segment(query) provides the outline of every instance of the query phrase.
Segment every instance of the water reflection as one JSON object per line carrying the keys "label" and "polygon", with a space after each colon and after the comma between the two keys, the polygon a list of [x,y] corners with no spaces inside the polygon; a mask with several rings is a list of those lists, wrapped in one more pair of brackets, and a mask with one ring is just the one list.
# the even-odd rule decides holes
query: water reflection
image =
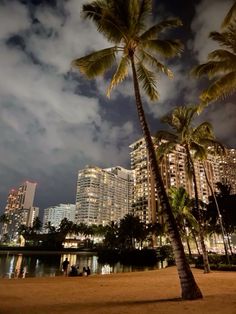
{"label": "water reflection", "polygon": [[122,272],[127,272],[141,270],[146,270],[151,269],[147,267],[145,268],[140,268],[129,266],[125,266],[117,262],[115,265],[103,265],[98,263],[97,256],[91,253],[81,253],[76,254],[72,253],[64,254],[44,253],[33,252],[35,253],[21,253],[15,254],[11,253],[5,254],[0,253],[0,277],[12,279],[13,278],[38,277],[49,277],[59,276],[63,275],[62,268],[62,263],[67,257],[70,263],[69,268],[74,265],[77,269],[78,273],[82,273],[84,267],[89,267],[91,271],[91,274],[108,274]]}

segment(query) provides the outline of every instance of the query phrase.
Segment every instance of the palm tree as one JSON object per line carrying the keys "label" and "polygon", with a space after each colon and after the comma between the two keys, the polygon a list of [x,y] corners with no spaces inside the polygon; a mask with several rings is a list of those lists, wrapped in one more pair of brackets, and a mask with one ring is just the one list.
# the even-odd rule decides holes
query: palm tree
{"label": "palm tree", "polygon": [[228,253],[227,244],[225,238],[225,229],[223,223],[222,216],[216,196],[214,189],[208,177],[206,168],[206,164],[207,156],[211,154],[212,155],[216,155],[216,154],[221,156],[226,153],[225,152],[225,147],[219,142],[214,139],[214,137],[213,130],[210,130],[211,134],[211,137],[207,139],[205,137],[205,143],[203,143],[203,147],[197,151],[196,150],[195,158],[200,160],[202,164],[207,184],[208,185],[215,204],[219,222],[221,230],[221,233],[223,241],[225,253],[228,264],[230,263]]}
{"label": "palm tree", "polygon": [[147,230],[144,224],[140,220],[138,216],[135,216],[131,214],[127,214],[125,217],[120,220],[119,233],[120,244],[121,242],[125,248],[129,248],[134,249],[135,247],[135,241],[139,242],[143,242],[147,236]]}
{"label": "palm tree", "polygon": [[42,226],[42,223],[39,217],[35,217],[34,222],[33,220],[32,231],[36,233],[37,233],[41,230]]}
{"label": "palm tree", "polygon": [[175,218],[177,222],[179,229],[183,235],[183,236],[186,240],[187,245],[189,253],[189,256],[192,257],[192,255],[189,241],[190,239],[189,235],[190,233],[193,229],[191,228],[197,229],[197,222],[195,218],[191,212],[192,202],[192,201],[189,197],[189,196],[184,187],[178,187],[180,188],[172,187],[171,187],[169,191],[169,196]]}
{"label": "palm tree", "polygon": [[208,61],[194,68],[192,72],[195,76],[199,77],[205,75],[211,80],[208,88],[201,93],[200,98],[203,104],[207,104],[220,98],[225,98],[226,96],[234,93],[236,89],[236,4],[234,3],[232,7],[226,16],[222,24],[222,32],[211,32],[209,36],[213,40],[218,42],[222,49],[215,50],[208,54]]}
{"label": "palm tree", "polygon": [[[131,66],[136,103],[136,107],[142,131],[146,144],[151,167],[161,205],[165,210],[166,218],[168,225],[168,230],[173,248],[174,253],[182,290],[182,298],[187,299],[193,299],[202,298],[202,294],[196,283],[186,258],[179,233],[168,199],[161,176],[160,170],[157,161],[154,147],[149,128],[146,120],[141,97],[139,84],[141,84],[144,91],[151,100],[157,100],[159,95],[156,86],[156,77],[155,72],[161,71],[170,77],[173,76],[172,72],[163,64],[157,59],[157,53],[167,58],[180,54],[182,47],[178,41],[174,40],[164,40],[159,37],[160,32],[168,28],[180,26],[181,22],[177,19],[172,19],[160,22],[147,29],[146,28],[146,18],[151,14],[152,8],[152,0],[97,0],[83,6],[83,11],[84,17],[90,19],[95,23],[97,30],[105,36],[107,40],[113,44],[113,46],[90,54],[86,56],[73,61],[71,64],[89,78],[94,78],[98,75],[102,75],[116,63],[114,62],[118,59],[119,63],[110,83],[107,94],[110,95],[111,90],[128,76],[128,70]],[[151,65],[153,70],[149,70]]]}
{"label": "palm tree", "polygon": [[199,106],[192,106],[188,107],[184,106],[181,106],[174,109],[171,113],[167,115],[161,120],[166,123],[172,128],[173,132],[167,131],[161,131],[157,132],[156,136],[157,142],[161,143],[159,149],[159,154],[165,154],[171,151],[178,145],[182,146],[184,148],[186,155],[186,173],[188,174],[189,178],[193,180],[193,184],[195,197],[195,207],[198,214],[199,230],[199,235],[203,258],[204,264],[204,272],[209,274],[210,269],[206,247],[204,241],[203,229],[202,222],[202,216],[199,204],[198,191],[196,176],[194,165],[194,157],[198,151],[204,149],[205,141],[209,139],[213,140],[211,132],[211,126],[207,121],[194,128],[192,124],[193,119],[196,115],[199,109]]}
{"label": "palm tree", "polygon": [[4,213],[5,214],[0,215],[0,223],[4,223],[2,224],[7,223],[9,222],[9,220],[8,215]]}
{"label": "palm tree", "polygon": [[51,223],[51,221],[48,221],[44,226],[44,227],[47,231],[49,233],[55,233],[56,231],[55,225],[54,227]]}

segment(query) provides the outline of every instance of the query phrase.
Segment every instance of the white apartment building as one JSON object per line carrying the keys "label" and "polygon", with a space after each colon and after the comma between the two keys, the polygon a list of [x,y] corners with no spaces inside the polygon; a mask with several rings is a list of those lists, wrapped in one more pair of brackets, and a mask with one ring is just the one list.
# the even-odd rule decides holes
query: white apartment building
{"label": "white apartment building", "polygon": [[85,223],[89,225],[94,224],[100,225],[98,224],[106,225],[112,221],[118,221],[131,211],[133,187],[133,172],[124,168],[118,166],[104,169],[92,166],[87,166],[85,169],[79,170],[77,183],[76,204],[76,213],[75,218],[77,223]]}
{"label": "white apartment building", "polygon": [[[133,209],[143,222],[148,223],[155,222],[157,214],[158,200],[155,189],[154,181],[152,175],[148,159],[145,141],[142,138],[130,145],[131,151],[130,155],[131,157],[131,168],[134,172],[134,194]],[[185,170],[186,155],[183,148],[181,146],[177,146],[173,152],[166,155],[160,164],[160,168],[164,184],[167,190],[172,186],[178,187],[183,186],[192,199],[194,196],[194,191],[192,182],[188,177]],[[203,202],[208,202],[208,196],[211,195],[210,189],[206,181],[203,165],[200,161],[195,161],[195,167],[196,177],[199,197]],[[220,180],[219,165],[219,159],[213,156],[209,156],[208,160],[204,164],[205,169],[210,182],[215,183]]]}
{"label": "white apartment building", "polygon": [[50,221],[50,225],[56,227],[54,228],[58,228],[61,222],[64,218],[66,218],[70,221],[76,222],[75,221],[75,204],[60,204],[55,206],[54,206],[44,209],[43,222],[44,230],[45,228],[45,227]]}

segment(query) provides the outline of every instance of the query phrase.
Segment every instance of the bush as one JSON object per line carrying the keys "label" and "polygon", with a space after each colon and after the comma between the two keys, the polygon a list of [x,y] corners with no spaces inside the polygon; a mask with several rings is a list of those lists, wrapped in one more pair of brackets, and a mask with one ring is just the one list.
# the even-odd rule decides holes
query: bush
{"label": "bush", "polygon": [[175,265],[174,254],[173,255],[173,250],[171,245],[163,245],[165,246],[158,247],[157,250],[157,257],[158,261],[162,261],[166,260],[169,266]]}
{"label": "bush", "polygon": [[[226,271],[236,271],[236,265],[222,264],[210,264],[210,268],[211,270]],[[197,266],[196,267],[196,268],[201,269],[205,268],[204,267],[203,265],[199,265]]]}
{"label": "bush", "polygon": [[155,265],[157,262],[157,258],[156,251],[151,249],[144,249],[142,250],[123,250],[120,254],[120,262],[125,265],[148,266]]}
{"label": "bush", "polygon": [[[225,255],[213,254],[209,254],[208,257],[211,270],[233,271],[236,271],[236,258],[235,253],[233,256],[229,256],[231,265],[227,263],[227,259]],[[199,256],[195,261],[195,267],[198,268],[202,269],[203,267],[203,260],[202,256]]]}
{"label": "bush", "polygon": [[109,264],[114,264],[118,262],[119,260],[119,253],[117,249],[99,249],[98,252],[98,262],[102,264],[108,263]]}
{"label": "bush", "polygon": [[[223,264],[227,264],[227,259],[225,255],[213,254],[208,254],[208,255],[209,264],[216,265]],[[202,255],[198,257],[195,261],[195,265],[198,266],[203,265],[203,260]]]}
{"label": "bush", "polygon": [[124,250],[120,251],[113,249],[102,249],[98,251],[98,262],[102,264],[108,263],[109,264],[113,264],[119,261],[121,264],[125,265],[146,266],[152,266],[156,264],[158,260],[157,258],[156,251],[154,250],[148,249],[138,250],[134,249],[130,250]]}

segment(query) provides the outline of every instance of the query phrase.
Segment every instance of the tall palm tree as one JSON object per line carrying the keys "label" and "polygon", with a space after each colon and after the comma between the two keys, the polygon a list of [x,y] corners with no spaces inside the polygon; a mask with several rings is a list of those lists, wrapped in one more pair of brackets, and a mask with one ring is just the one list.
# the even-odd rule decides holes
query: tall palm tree
{"label": "tall palm tree", "polygon": [[208,88],[201,93],[200,98],[203,104],[207,104],[220,98],[224,98],[228,95],[233,94],[236,90],[236,3],[234,3],[225,18],[222,24],[222,32],[211,32],[209,35],[210,38],[218,42],[222,49],[215,50],[208,54],[208,61],[194,68],[192,72],[195,76],[199,77],[205,75],[207,75],[210,80],[210,84]]}
{"label": "tall palm tree", "polygon": [[[84,17],[90,19],[95,23],[97,30],[105,36],[107,40],[113,44],[113,46],[90,54],[86,56],[73,61],[71,64],[89,78],[94,78],[98,75],[102,75],[115,64],[115,60],[120,60],[106,94],[110,95],[111,90],[128,76],[128,70],[131,66],[136,103],[136,107],[142,131],[146,144],[151,167],[153,174],[160,202],[165,211],[170,237],[174,252],[182,290],[182,298],[187,299],[194,299],[201,298],[202,294],[195,281],[189,265],[186,258],[177,226],[168,199],[161,176],[160,170],[157,161],[154,147],[149,128],[146,119],[143,107],[140,91],[140,83],[145,92],[151,100],[157,100],[159,95],[156,86],[156,77],[155,73],[160,71],[171,77],[173,76],[172,72],[156,58],[158,54],[165,57],[171,57],[180,54],[182,48],[180,43],[175,40],[164,40],[159,37],[160,32],[168,28],[180,26],[181,22],[177,19],[172,19],[160,22],[147,29],[146,28],[146,18],[151,14],[152,8],[152,0],[97,0],[83,6],[82,10]],[[153,70],[149,70],[151,66]]]}
{"label": "tall palm tree", "polygon": [[204,149],[205,141],[209,139],[213,140],[211,130],[211,125],[207,122],[205,122],[196,127],[192,125],[194,117],[195,117],[199,109],[199,106],[192,106],[188,107],[184,106],[181,106],[174,109],[171,113],[166,115],[161,121],[166,122],[173,131],[158,131],[156,135],[157,142],[160,143],[162,142],[159,147],[159,154],[165,154],[172,151],[177,145],[181,145],[184,149],[186,154],[186,172],[193,182],[194,191],[195,197],[195,207],[198,214],[199,230],[199,235],[203,258],[204,264],[204,272],[209,274],[210,269],[206,247],[204,241],[203,229],[202,222],[202,216],[199,204],[198,189],[194,164],[194,160],[196,153],[200,150]]}
{"label": "tall palm tree", "polygon": [[228,253],[227,245],[225,237],[226,237],[225,233],[225,229],[223,223],[222,216],[213,186],[208,177],[206,167],[206,162],[208,155],[218,155],[222,156],[225,152],[225,147],[219,142],[214,139],[214,137],[213,130],[209,130],[211,131],[211,137],[205,138],[205,140],[202,147],[196,151],[195,158],[200,160],[202,164],[207,184],[208,185],[215,204],[219,222],[221,230],[221,233],[223,241],[226,258],[228,263],[230,263]]}

